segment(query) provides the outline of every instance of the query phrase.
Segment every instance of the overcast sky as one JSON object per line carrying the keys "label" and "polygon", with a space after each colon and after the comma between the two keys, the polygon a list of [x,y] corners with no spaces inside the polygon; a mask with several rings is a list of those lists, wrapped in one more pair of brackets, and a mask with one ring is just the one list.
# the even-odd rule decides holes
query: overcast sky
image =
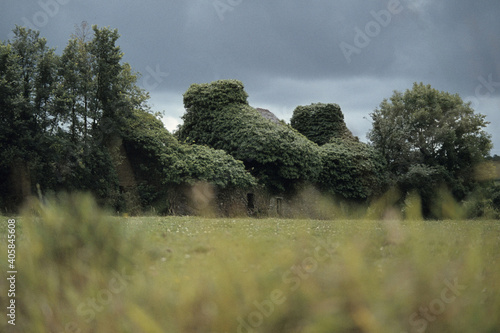
{"label": "overcast sky", "polygon": [[82,21],[118,29],[121,37],[117,42],[125,53],[124,60],[143,76],[138,83],[152,94],[150,103],[155,111],[165,111],[164,123],[171,130],[175,128],[184,112],[182,95],[192,83],[210,82],[219,79],[237,79],[243,81],[251,106],[266,108],[288,122],[296,106],[320,102],[340,104],[348,127],[363,140],[371,127],[370,114],[384,98],[389,98],[394,90],[403,91],[412,87],[413,82],[422,82],[440,90],[459,94],[467,101],[472,101],[475,110],[486,115],[495,146],[491,154],[500,154],[500,0],[372,0],[150,0],[0,0],[0,39],[5,41],[16,24],[37,29],[60,54],[71,35]]}

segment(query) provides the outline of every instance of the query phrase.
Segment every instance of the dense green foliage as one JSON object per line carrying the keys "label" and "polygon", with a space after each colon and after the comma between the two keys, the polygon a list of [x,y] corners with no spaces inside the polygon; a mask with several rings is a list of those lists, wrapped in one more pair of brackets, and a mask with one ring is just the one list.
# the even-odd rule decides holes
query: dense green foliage
{"label": "dense green foliage", "polygon": [[242,162],[236,160],[222,150],[215,150],[204,146],[180,144],[175,137],[166,130],[161,121],[151,114],[141,111],[135,111],[133,116],[127,119],[123,132],[123,143],[128,157],[130,161],[140,189],[139,193],[144,207],[154,205],[165,198],[176,185],[186,184],[191,185],[199,181],[204,181],[214,185],[220,189],[237,188],[247,188],[255,185],[256,181],[245,169]]}
{"label": "dense green foliage", "polygon": [[315,181],[320,170],[320,159],[317,146],[288,126],[274,123],[264,118],[253,108],[249,106],[246,99],[247,95],[241,82],[234,80],[222,80],[207,84],[193,84],[184,95],[184,100],[186,112],[183,118],[184,122],[178,132],[178,136],[181,140],[209,146],[216,149],[221,149],[229,153],[235,158],[244,162],[247,169],[273,192],[280,191],[292,190],[295,185],[303,181]]}
{"label": "dense green foliage", "polygon": [[291,120],[291,126],[312,141],[320,145],[325,144],[336,138],[345,139],[354,139],[351,132],[347,128],[341,108],[336,104],[329,104],[318,103],[307,106],[298,106],[294,111]]}
{"label": "dense green foliage", "polygon": [[184,95],[187,112],[183,117],[184,123],[180,128],[178,134],[181,140],[205,144],[215,148],[224,150],[245,163],[246,168],[273,192],[288,192],[304,182],[317,185],[321,190],[347,200],[366,200],[381,192],[385,183],[384,165],[379,155],[371,148],[355,140],[345,125],[342,112],[336,104],[316,104],[306,107],[299,107],[295,110],[292,122],[298,131],[320,144],[330,143],[320,147],[285,124],[276,124],[264,118],[254,109],[248,105],[241,81],[220,81],[202,85],[193,85]]}
{"label": "dense green foliage", "polygon": [[[1,43],[2,55],[0,66],[1,86],[2,93],[0,97],[1,111],[0,168],[3,175],[0,187],[2,191],[2,209],[8,208],[12,209],[19,205],[26,196],[35,191],[37,186],[45,191],[74,190],[90,190],[105,203],[116,204],[118,185],[116,176],[108,153],[100,146],[104,132],[101,127],[102,110],[99,106],[99,97],[90,89],[82,88],[83,82],[94,81],[101,75],[102,68],[78,68],[79,59],[76,55],[83,57],[82,52],[89,59],[95,56],[90,50],[94,42],[73,39],[60,57],[55,54],[53,49],[48,49],[46,40],[40,37],[39,33],[22,27],[16,27],[14,41]],[[106,46],[112,48],[111,43]]]}
{"label": "dense green foliage", "polygon": [[338,104],[329,104],[317,103],[306,106],[298,106],[294,111],[291,120],[291,126],[312,141],[322,146],[318,149],[322,159],[321,166],[321,172],[317,182],[320,189],[330,194],[349,200],[365,200],[380,194],[386,184],[385,162],[375,149],[357,140],[348,129],[344,121],[344,116]]}
{"label": "dense green foliage", "polygon": [[221,189],[244,188],[255,185],[255,179],[246,171],[242,162],[236,160],[226,153],[205,147],[181,145],[164,127],[161,121],[151,114],[147,104],[148,94],[136,85],[137,77],[128,64],[121,62],[123,54],[117,44],[118,31],[94,26],[91,30],[83,23],[59,57],[38,33],[22,27],[16,27],[14,40],[0,44],[0,147],[0,210],[15,210],[27,196],[38,192],[47,193],[63,191],[88,191],[93,193],[101,203],[122,211],[140,210],[160,202],[165,206],[168,191],[175,191],[175,185],[192,184],[198,181],[205,181]]}
{"label": "dense green foliage", "polygon": [[178,172],[180,172],[182,181],[188,184],[192,184],[198,181],[204,181],[222,188],[232,187],[245,189],[256,185],[256,181],[254,177],[246,171],[243,162],[235,159],[224,151],[198,145],[181,145],[180,158],[173,167]]}
{"label": "dense green foliage", "polygon": [[368,136],[375,148],[381,152],[388,164],[388,169],[393,180],[406,192],[416,189],[422,194],[427,206],[433,199],[431,194],[438,185],[446,185],[458,200],[462,200],[473,190],[477,183],[475,176],[474,168],[485,160],[491,148],[490,136],[483,130],[487,124],[483,115],[474,113],[473,109],[458,96],[436,90],[427,85],[415,83],[412,89],[402,93],[396,91],[390,99],[382,102],[379,108],[372,113],[373,127]]}
{"label": "dense green foliage", "polygon": [[323,145],[320,149],[322,160],[322,171],[318,180],[319,187],[330,194],[339,195],[345,199],[351,199],[358,200],[371,198],[380,194],[386,184],[386,175],[385,162],[378,152],[367,144],[348,140],[334,139],[330,143]]}
{"label": "dense green foliage", "polygon": [[372,113],[373,127],[368,136],[373,145],[362,143],[347,129],[340,106],[320,103],[296,107],[290,124],[268,120],[248,104],[243,84],[236,80],[224,80],[203,84],[193,84],[184,94],[184,122],[175,135],[169,133],[148,105],[149,94],[137,86],[137,76],[128,64],[122,62],[123,54],[117,43],[119,36],[117,30],[87,26],[84,22],[59,56],[36,31],[16,26],[13,40],[0,43],[0,210],[16,210],[29,195],[79,191],[91,192],[100,203],[121,212],[140,213],[146,209],[154,212],[190,214],[196,210],[180,208],[188,205],[198,185],[205,203],[218,199],[219,211],[242,210],[265,212],[270,209],[270,196],[284,197],[290,204],[310,189],[347,201],[368,202],[394,184],[402,194],[399,202],[403,204],[408,193],[418,193],[426,216],[440,217],[444,214],[431,210],[431,204],[449,189],[458,202],[466,201],[467,216],[496,216],[500,210],[499,188],[491,182],[499,178],[493,161],[484,163],[491,147],[490,137],[483,129],[488,123],[457,95],[438,91],[420,83],[404,93],[397,92]]}

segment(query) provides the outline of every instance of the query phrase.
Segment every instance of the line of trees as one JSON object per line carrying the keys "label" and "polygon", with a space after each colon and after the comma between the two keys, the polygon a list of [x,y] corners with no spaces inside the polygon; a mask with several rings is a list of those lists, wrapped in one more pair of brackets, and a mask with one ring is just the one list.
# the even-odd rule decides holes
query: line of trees
{"label": "line of trees", "polygon": [[182,145],[164,128],[162,123],[147,105],[148,93],[137,86],[137,73],[133,72],[129,64],[122,62],[123,54],[116,42],[119,37],[117,30],[88,26],[84,23],[71,38],[60,56],[56,54],[38,32],[22,27],[16,27],[13,40],[0,43],[0,209],[6,211],[16,210],[29,195],[42,191],[44,194],[63,191],[89,191],[97,197],[100,203],[120,211],[136,211],[157,205],[162,212],[174,212],[165,197],[169,193],[175,193],[179,186],[204,180],[222,189],[234,187],[244,188],[255,185],[256,181],[245,169],[242,162],[236,160],[225,152],[194,145]]}
{"label": "line of trees", "polygon": [[311,184],[323,193],[340,200],[367,202],[395,186],[402,192],[401,203],[407,194],[420,194],[425,216],[442,217],[431,208],[441,187],[450,190],[455,200],[462,201],[475,196],[474,215],[483,215],[488,208],[500,210],[500,189],[491,180],[497,178],[493,162],[487,160],[491,146],[491,138],[484,130],[488,123],[458,96],[438,91],[428,85],[416,84],[404,93],[396,92],[372,113],[373,129],[367,134],[371,144],[363,143],[348,130],[340,107],[336,104],[313,104],[295,108],[290,124],[271,122],[250,106],[242,82],[235,80],[222,80],[206,84],[193,84],[184,95],[184,122],[172,136],[148,105],[148,93],[137,86],[138,75],[122,60],[123,54],[117,45],[118,31],[108,28],[90,27],[83,22],[59,56],[36,31],[16,26],[13,40],[0,43],[0,210],[16,210],[27,196],[38,192],[89,191],[104,205],[119,211],[140,212],[152,207],[158,213],[191,213],[179,205],[179,193],[199,182],[209,184],[221,206],[228,206],[236,195],[244,202],[248,192],[263,191],[269,195],[290,197]]}

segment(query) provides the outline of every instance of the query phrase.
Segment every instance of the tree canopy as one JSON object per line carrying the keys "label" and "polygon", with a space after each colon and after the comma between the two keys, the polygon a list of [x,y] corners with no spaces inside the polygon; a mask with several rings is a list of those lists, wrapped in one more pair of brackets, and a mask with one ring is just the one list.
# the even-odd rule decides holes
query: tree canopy
{"label": "tree canopy", "polygon": [[475,187],[474,168],[487,157],[492,146],[490,136],[484,130],[488,123],[483,115],[475,113],[470,104],[463,101],[459,95],[436,90],[429,85],[415,83],[412,89],[403,93],[396,91],[389,100],[385,99],[372,114],[373,126],[368,136],[374,146],[384,157],[387,163],[389,172],[394,182],[406,192],[416,188],[427,200],[432,200],[431,192],[442,182],[449,188],[457,199],[462,200]]}

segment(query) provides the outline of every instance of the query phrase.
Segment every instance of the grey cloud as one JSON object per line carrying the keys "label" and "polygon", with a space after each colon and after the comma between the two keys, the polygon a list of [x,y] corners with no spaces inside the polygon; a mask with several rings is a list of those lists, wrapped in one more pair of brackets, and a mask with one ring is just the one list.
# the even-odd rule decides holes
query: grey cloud
{"label": "grey cloud", "polygon": [[[360,132],[369,128],[363,119],[385,98],[390,97],[392,90],[406,90],[414,81],[432,84],[435,88],[479,100],[479,109],[497,123],[499,108],[495,102],[500,94],[500,56],[499,21],[500,3],[496,0],[471,1],[467,0],[400,0],[402,11],[392,15],[388,24],[378,24],[374,14],[383,11],[399,0],[341,0],[337,1],[321,0],[310,1],[288,0],[210,0],[170,1],[150,0],[136,1],[58,0],[3,0],[0,5],[0,39],[5,40],[15,25],[30,21],[49,4],[60,3],[57,15],[46,14],[48,20],[39,30],[59,52],[63,49],[75,25],[84,20],[91,24],[117,28],[122,36],[119,43],[125,53],[125,59],[137,71],[148,76],[148,69],[157,69],[169,75],[153,86],[152,105],[169,105],[174,111],[164,110],[176,117],[182,107],[182,93],[192,84],[228,78],[243,80],[254,106],[273,106],[286,121],[296,105],[316,102],[334,102],[340,104],[348,119]],[[366,33],[366,28],[372,28],[370,42],[353,53],[349,64],[340,46],[342,42],[355,46],[356,28]],[[490,76],[493,85],[485,87],[480,78],[487,81]],[[173,101],[167,101],[165,96],[180,96]],[[494,136],[496,147],[500,147],[500,137]],[[221,11],[216,4],[222,4],[227,11]],[[478,85],[482,98],[476,98]]]}

